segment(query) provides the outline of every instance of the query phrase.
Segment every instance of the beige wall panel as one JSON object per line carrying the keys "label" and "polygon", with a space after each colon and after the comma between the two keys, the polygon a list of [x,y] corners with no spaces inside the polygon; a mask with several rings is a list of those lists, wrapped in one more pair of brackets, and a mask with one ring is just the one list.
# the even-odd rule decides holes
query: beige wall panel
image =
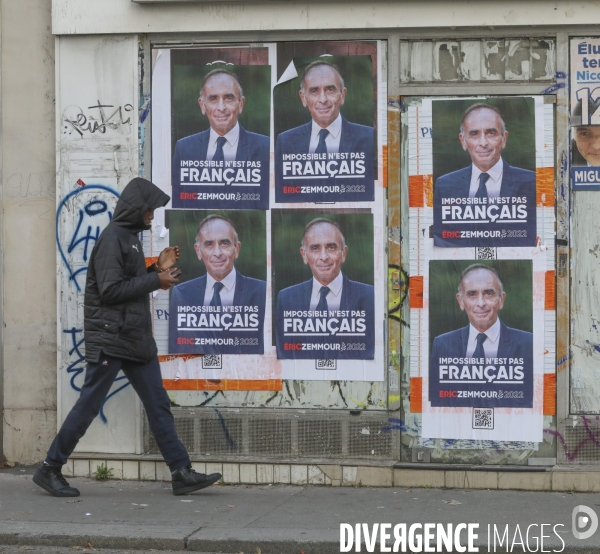
{"label": "beige wall panel", "polygon": [[3,332],[4,407],[3,432],[4,454],[9,461],[32,462],[40,459],[40,450],[47,448],[56,428],[56,281],[54,229],[55,223],[54,64],[54,39],[51,33],[51,3],[44,0],[3,1],[1,26],[2,40],[2,188],[3,296],[4,327]]}
{"label": "beige wall panel", "polygon": [[372,1],[345,3],[335,2],[257,2],[223,3],[199,2],[140,4],[125,0],[53,0],[53,33],[58,34],[122,33],[215,32],[291,30],[398,28],[456,28],[472,26],[499,27],[510,25],[567,25],[586,24],[600,20],[600,5],[596,3],[561,1],[554,2],[524,1],[496,1],[475,5],[471,2],[442,0],[432,1],[409,0],[405,1]]}

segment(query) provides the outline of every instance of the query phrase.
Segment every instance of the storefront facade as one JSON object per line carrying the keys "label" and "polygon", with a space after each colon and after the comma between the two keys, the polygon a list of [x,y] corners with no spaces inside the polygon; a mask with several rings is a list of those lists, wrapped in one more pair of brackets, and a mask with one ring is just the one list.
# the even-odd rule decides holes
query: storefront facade
{"label": "storefront facade", "polygon": [[[153,298],[154,326],[167,387],[183,442],[198,462],[333,463],[348,460],[353,466],[449,464],[530,466],[595,465],[600,458],[597,435],[600,394],[594,372],[599,350],[595,316],[596,202],[592,174],[579,174],[580,187],[572,187],[571,166],[589,173],[594,161],[578,159],[572,149],[585,150],[576,136],[588,117],[594,126],[594,43],[593,13],[562,3],[492,3],[472,13],[468,3],[377,2],[349,4],[112,2],[101,7],[84,0],[54,1],[52,31],[55,36],[57,215],[58,423],[68,414],[83,378],[82,294],[87,258],[124,185],[137,174],[152,180],[174,199],[143,242],[149,264],[165,245],[179,244],[186,281],[201,280],[211,268],[198,260],[198,225],[210,214],[230,219],[241,244],[235,263],[236,271],[264,286],[264,300],[235,303],[212,322],[201,323],[202,301],[159,291]],[[136,397],[124,381],[117,381],[102,413],[77,449],[79,459],[151,459],[158,452]],[[355,305],[345,299],[321,319],[302,312],[323,309],[289,300],[319,269],[310,264],[304,228],[316,219],[322,232],[335,226],[343,236],[341,274],[361,286]],[[189,141],[213,128],[209,103],[197,101],[214,71],[243,90],[244,102],[236,117],[241,129],[255,137],[254,153],[221,161]],[[498,330],[499,347],[485,352],[456,346],[461,331],[478,316],[461,297],[464,270],[501,284],[493,311],[510,331]],[[310,73],[332,71],[343,93],[338,108],[345,123],[334,147],[305,146],[293,133],[319,119],[309,97]],[[469,191],[471,161],[499,154],[504,162],[489,170],[500,191],[486,198]],[[493,120],[482,134],[497,133],[497,139],[477,139],[472,128],[485,115]],[[589,88],[588,114],[575,109],[581,98],[569,92]],[[343,133],[354,128],[352,146]]]}

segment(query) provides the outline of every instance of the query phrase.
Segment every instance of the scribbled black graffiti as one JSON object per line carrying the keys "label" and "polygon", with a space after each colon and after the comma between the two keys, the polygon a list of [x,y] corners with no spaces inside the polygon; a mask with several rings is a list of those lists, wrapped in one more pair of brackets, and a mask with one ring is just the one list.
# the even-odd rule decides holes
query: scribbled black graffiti
{"label": "scribbled black graffiti", "polygon": [[404,326],[409,327],[408,323],[401,318],[400,311],[402,307],[403,307],[407,297],[409,289],[409,274],[402,268],[395,264],[388,264],[388,275],[393,272],[398,271],[400,274],[399,288],[400,292],[399,296],[395,296],[393,299],[391,294],[390,297],[390,301],[388,307],[388,317],[399,322]]}
{"label": "scribbled black graffiti", "polygon": [[[98,100],[97,105],[89,106],[87,110],[97,110],[91,114],[85,115],[82,109],[74,118],[65,116],[63,118],[67,130],[69,125],[82,137],[87,131],[91,134],[98,132],[105,135],[107,128],[117,129],[120,125],[131,124],[131,117],[124,118],[124,112],[126,114],[134,109],[131,104],[126,104],[122,106],[107,105],[103,104]],[[109,110],[115,108],[112,112],[104,110]]]}

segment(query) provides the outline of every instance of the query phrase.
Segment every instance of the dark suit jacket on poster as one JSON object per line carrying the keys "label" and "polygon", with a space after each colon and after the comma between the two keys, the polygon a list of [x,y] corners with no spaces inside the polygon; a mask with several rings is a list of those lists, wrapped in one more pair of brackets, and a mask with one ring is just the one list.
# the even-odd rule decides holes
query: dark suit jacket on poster
{"label": "dark suit jacket on poster", "polygon": [[[312,127],[312,120],[308,123],[281,133],[277,138],[275,153],[275,168],[276,202],[283,202],[348,201],[370,201],[374,199],[374,128],[349,122],[343,117],[339,148],[338,153],[364,153],[364,178],[335,179],[328,176],[317,179],[311,179],[300,176],[289,179],[283,179],[283,156],[287,154],[308,154]],[[284,188],[290,186],[324,186],[339,185],[343,183],[347,188],[354,189],[344,193],[332,192],[316,192],[308,194],[284,193]],[[349,157],[348,164],[353,161]]]}
{"label": "dark suit jacket on poster", "polygon": [[[464,358],[466,354],[469,335],[469,325],[460,329],[440,335],[434,339],[430,359],[429,388],[429,396],[432,406],[495,406],[499,405],[510,406],[531,407],[533,395],[533,334],[528,332],[508,327],[501,321],[497,358],[523,358],[524,384],[517,390],[524,390],[523,399],[516,398],[510,403],[499,403],[493,399],[467,399],[466,403],[455,398],[449,399],[439,397],[439,388],[452,388],[461,387],[465,390],[488,390],[493,382],[485,385],[473,384],[439,384],[439,358]],[[517,389],[516,385],[507,385],[511,387]],[[510,365],[507,360],[506,366]]]}
{"label": "dark suit jacket on poster", "polygon": [[[468,198],[470,189],[472,170],[472,166],[467,167],[439,177],[436,181],[434,189],[434,222],[435,246],[518,246],[535,245],[536,237],[536,172],[511,166],[504,160],[503,165],[503,173],[500,193],[500,197],[526,197],[528,214],[527,223],[527,236],[524,240],[514,239],[467,239],[460,240],[460,244],[444,244],[441,234],[443,230],[452,230],[461,224],[442,224],[442,199],[451,198]],[[468,230],[484,229],[493,230],[500,227],[510,229],[521,224],[505,223],[498,221],[494,223],[476,224],[468,224]]]}
{"label": "dark suit jacket on poster", "polygon": [[[330,355],[324,356],[313,351],[286,351],[283,347],[284,341],[288,340],[283,335],[283,315],[285,311],[300,311],[309,310],[313,283],[312,278],[302,283],[281,290],[278,295],[276,307],[276,338],[278,359],[298,358],[309,359],[326,358],[349,359],[373,359],[374,355],[374,286],[350,280],[343,274],[343,282],[340,311],[364,311],[366,323],[366,336],[354,342],[366,342],[366,351],[333,351]],[[333,337],[317,337],[318,342],[339,342],[339,338]],[[289,337],[296,342],[309,342],[301,337]]]}
{"label": "dark suit jacket on poster", "polygon": [[[236,155],[236,161],[255,161],[259,160],[264,161],[268,172],[269,162],[269,154],[270,142],[269,137],[255,133],[247,131],[240,125],[240,130]],[[179,171],[180,160],[184,159],[205,161],[207,156],[208,144],[210,136],[210,128],[201,132],[181,139],[177,141],[173,158],[173,170],[175,175],[175,168]],[[174,179],[173,182],[178,184],[178,179]]]}
{"label": "dark suit jacket on poster", "polygon": [[[230,200],[219,201],[211,200],[209,205],[203,206],[214,209],[235,207],[237,209],[268,209],[270,162],[270,137],[247,131],[240,125],[240,130],[236,155],[236,161],[260,161],[261,180],[260,187],[233,187],[245,193],[260,193],[260,202],[247,204],[241,203],[236,204]],[[208,187],[192,184],[181,185],[180,180],[181,161],[206,161],[210,132],[210,128],[199,133],[181,139],[177,141],[172,161],[172,200],[174,208],[186,208],[193,207],[188,200],[183,200],[179,197],[181,192],[206,192],[231,193],[232,187]]]}
{"label": "dark suit jacket on poster", "polygon": [[[342,116],[342,128],[339,148],[338,152],[366,152],[364,153],[372,159],[374,147],[374,128],[349,122]],[[276,148],[276,152],[280,154],[303,153],[308,153],[312,128],[312,120],[308,123],[281,133],[277,139]],[[280,156],[276,154],[276,159]]]}
{"label": "dark suit jacket on poster", "polygon": [[[198,306],[203,305],[206,288],[207,276],[205,275],[175,286],[171,292],[169,316],[169,353],[245,353],[243,349],[239,352],[231,351],[225,352],[223,348],[218,346],[182,346],[177,344],[177,306],[183,305]],[[266,299],[266,282],[261,280],[243,276],[237,271],[233,306],[259,306],[260,327],[258,333],[252,333],[252,337],[258,336],[259,340],[260,352],[253,351],[252,353],[263,353],[264,345],[263,335],[264,315]],[[198,334],[204,336],[210,333],[205,331],[186,332],[186,336],[192,337]],[[250,332],[245,334],[250,336]]]}

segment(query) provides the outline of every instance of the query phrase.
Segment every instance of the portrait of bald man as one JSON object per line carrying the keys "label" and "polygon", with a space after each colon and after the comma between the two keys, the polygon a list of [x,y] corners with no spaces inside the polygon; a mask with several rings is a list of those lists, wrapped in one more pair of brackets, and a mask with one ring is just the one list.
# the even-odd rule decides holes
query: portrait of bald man
{"label": "portrait of bald man", "polygon": [[[209,127],[204,131],[179,139],[176,143],[172,160],[172,184],[174,188],[173,203],[174,207],[186,207],[181,201],[179,192],[189,190],[190,185],[200,184],[184,178],[190,174],[190,167],[199,170],[189,162],[218,162],[211,165],[224,167],[226,162],[260,162],[261,184],[266,186],[267,190],[262,192],[265,196],[263,200],[264,207],[268,206],[268,183],[270,148],[270,140],[268,136],[250,132],[240,125],[238,118],[242,114],[246,100],[241,84],[236,74],[220,67],[211,71],[204,77],[200,87],[198,102],[200,114],[206,117]],[[254,187],[245,187],[243,192],[256,192]],[[225,187],[219,186],[221,193]]]}
{"label": "portrait of bald man", "polygon": [[[500,320],[500,313],[503,308],[507,294],[497,271],[492,267],[482,264],[476,263],[469,266],[462,272],[456,296],[460,310],[466,313],[469,323],[465,327],[434,337],[430,360],[430,397],[436,396],[434,384],[439,381],[439,358],[474,358],[478,359],[501,358],[507,359],[506,366],[509,359],[522,359],[527,387],[532,388],[533,360],[533,333],[509,327]],[[456,387],[454,382],[449,388]]]}
{"label": "portrait of bald man", "polygon": [[[468,240],[461,240],[453,244],[444,244],[444,229],[451,229],[442,223],[442,206],[445,200],[453,198],[469,199],[492,199],[503,197],[525,199],[527,208],[527,236],[517,235],[523,244],[518,244],[513,241],[513,245],[535,244],[536,172],[512,166],[503,159],[502,155],[509,139],[509,134],[502,114],[497,107],[482,103],[475,103],[466,109],[463,115],[458,136],[462,149],[469,154],[471,161],[470,166],[438,177],[434,187],[434,207],[435,245],[440,246],[467,246],[474,245]],[[484,246],[490,243],[497,246],[502,244],[502,237],[496,237],[489,241],[479,240],[479,245]],[[478,224],[474,221],[468,221],[470,231],[475,229],[473,223]],[[512,229],[511,223],[501,224],[508,229]],[[479,225],[487,225],[489,230],[491,221],[487,221]],[[486,200],[485,204],[493,203],[493,200]]]}
{"label": "portrait of bald man", "polygon": [[180,284],[172,288],[170,301],[169,336],[170,344],[169,353],[188,352],[214,353],[223,351],[216,347],[206,347],[198,348],[178,345],[176,340],[177,334],[177,320],[178,306],[200,306],[213,307],[250,306],[259,308],[260,328],[252,337],[258,336],[261,353],[263,349],[263,326],[266,295],[266,282],[242,275],[235,267],[242,245],[235,226],[228,218],[218,215],[209,215],[199,223],[194,247],[198,260],[203,264],[206,270],[205,274]]}
{"label": "portrait of bald man", "polygon": [[[276,326],[277,350],[279,358],[289,358],[288,352],[284,349],[283,322],[285,312],[291,311],[364,312],[367,325],[367,330],[365,358],[372,358],[374,350],[374,286],[351,280],[342,272],[342,267],[346,260],[349,246],[339,225],[334,221],[324,218],[316,218],[309,222],[305,227],[301,242],[300,251],[304,264],[309,266],[313,276],[307,281],[285,288],[279,292],[276,304]],[[334,357],[351,357],[353,356],[335,355]],[[308,357],[320,357],[315,354]]]}
{"label": "portrait of bald man", "polygon": [[464,112],[458,137],[463,149],[468,152],[472,162],[470,166],[439,177],[435,184],[435,197],[489,198],[501,196],[519,196],[535,194],[536,174],[532,171],[511,166],[502,158],[502,153],[506,146],[509,136],[503,117],[499,109],[488,104],[478,103],[471,106]]}
{"label": "portrait of bald man", "polygon": [[[342,74],[337,66],[324,60],[318,60],[309,64],[304,71],[298,93],[302,106],[308,110],[311,120],[307,123],[280,133],[277,138],[275,150],[277,191],[278,201],[286,201],[286,196],[281,194],[281,188],[292,182],[283,178],[283,161],[285,156],[291,154],[321,154],[326,155],[342,153],[359,153],[365,165],[365,179],[352,179],[353,184],[373,188],[374,146],[374,127],[350,122],[340,113],[346,99],[347,91]],[[297,180],[306,179],[302,175]]]}

